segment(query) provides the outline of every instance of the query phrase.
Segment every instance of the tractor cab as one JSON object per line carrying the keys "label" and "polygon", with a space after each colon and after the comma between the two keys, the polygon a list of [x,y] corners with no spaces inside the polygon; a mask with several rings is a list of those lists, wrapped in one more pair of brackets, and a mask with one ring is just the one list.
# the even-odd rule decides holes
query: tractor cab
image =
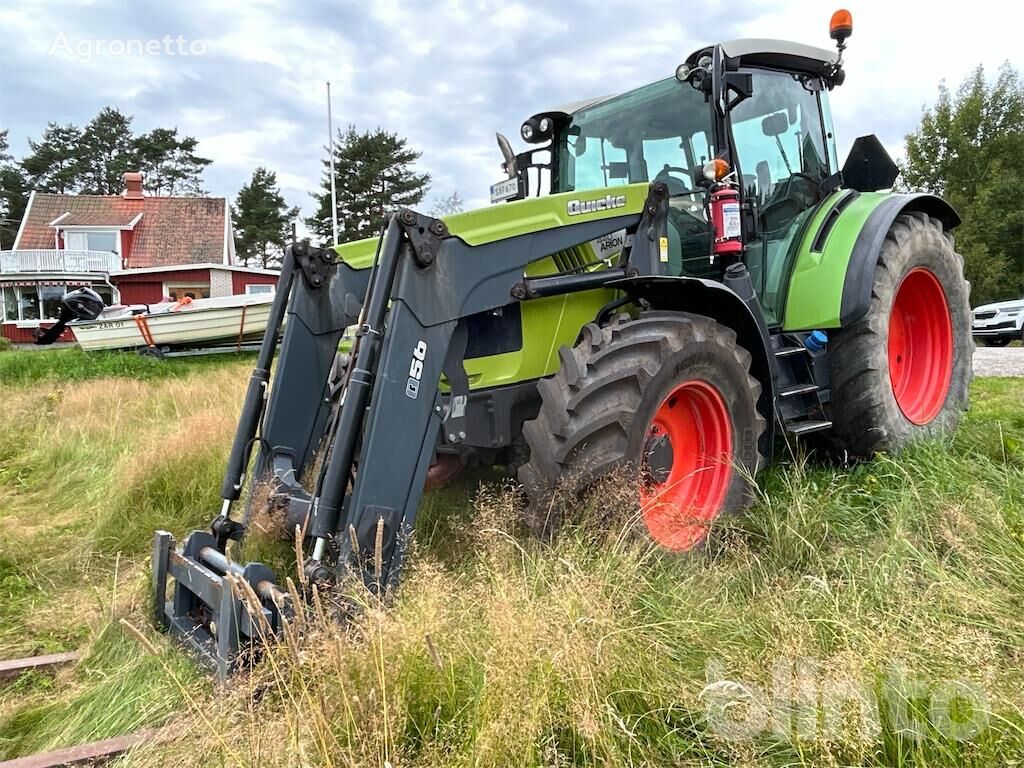
{"label": "tractor cab", "polygon": [[[827,91],[844,80],[838,53],[787,41],[746,39],[700,48],[689,56],[672,77],[620,94],[584,100],[535,114],[521,125],[521,136],[528,144],[543,145],[515,156],[499,136],[510,177],[516,177],[514,198],[527,197],[534,169],[534,189],[561,193],[657,181],[665,182],[670,193],[668,275],[721,279],[727,265],[736,258],[716,257],[711,216],[713,187],[727,181],[736,191],[738,204],[729,222],[736,228],[736,253],[747,265],[770,326],[780,323],[785,281],[803,226],[817,205],[839,186],[840,176]],[[715,159],[725,177],[708,177],[707,167]]]}
{"label": "tractor cab", "polygon": [[702,168],[716,154],[710,112],[701,93],[673,78],[668,78],[619,95],[597,100],[572,112],[548,113],[543,115],[559,126],[553,149],[552,192],[566,192],[658,181],[666,184],[670,193],[668,274],[716,277],[720,266],[709,264],[710,232],[706,211],[706,191],[699,183]]}

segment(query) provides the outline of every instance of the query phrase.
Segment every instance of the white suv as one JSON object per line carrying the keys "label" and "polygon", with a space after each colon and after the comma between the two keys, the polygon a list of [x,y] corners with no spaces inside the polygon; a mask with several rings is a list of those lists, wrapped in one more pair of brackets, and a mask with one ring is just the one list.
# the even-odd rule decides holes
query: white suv
{"label": "white suv", "polygon": [[1024,339],[1024,298],[985,305],[974,308],[973,314],[972,333],[975,339],[989,346],[1005,346],[1014,340]]}

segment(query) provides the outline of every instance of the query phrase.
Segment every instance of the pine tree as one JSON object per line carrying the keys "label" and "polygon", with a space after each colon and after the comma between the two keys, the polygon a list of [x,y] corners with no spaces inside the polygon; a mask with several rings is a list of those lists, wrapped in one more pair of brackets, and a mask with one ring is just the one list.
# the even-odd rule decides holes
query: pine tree
{"label": "pine tree", "polygon": [[1021,205],[1021,191],[1024,187],[1024,92],[1018,71],[1008,63],[1002,66],[994,83],[988,83],[981,65],[960,85],[955,95],[942,83],[936,105],[925,110],[919,127],[906,137],[906,160],[901,167],[903,188],[939,193],[957,209],[964,221],[954,232],[958,251],[964,255],[966,276],[972,285],[972,301],[975,305],[1001,299],[1019,298],[1024,280],[1024,249],[1021,242],[1024,231],[1024,210]]}
{"label": "pine tree", "polygon": [[[415,173],[412,167],[421,154],[407,147],[406,139],[378,128],[374,131],[357,132],[353,125],[345,130],[339,132],[335,150],[337,209],[340,242],[348,242],[376,235],[388,214],[402,207],[414,205],[422,201],[429,186],[430,175]],[[326,159],[321,193],[312,195],[318,202],[316,214],[306,220],[307,226],[327,242],[332,236],[329,163]]]}
{"label": "pine tree", "polygon": [[82,176],[83,170],[81,156],[82,130],[73,124],[60,125],[50,121],[39,142],[29,139],[30,154],[23,158],[20,165],[27,177],[29,187],[42,192],[70,194],[79,190],[82,184]]}
{"label": "pine tree", "polygon": [[3,129],[0,133],[0,249],[8,249],[12,248],[27,202],[29,192],[26,180],[19,166],[15,164],[8,150],[8,131]]}
{"label": "pine tree", "polygon": [[135,148],[146,191],[154,195],[202,195],[201,176],[203,169],[213,161],[196,155],[197,140],[189,135],[179,139],[177,129],[158,128],[135,138]]}
{"label": "pine tree", "polygon": [[291,222],[298,216],[298,207],[289,208],[277,186],[276,174],[263,167],[257,167],[249,183],[240,190],[232,210],[235,233],[235,251],[246,266],[252,263],[263,268],[280,265]]}
{"label": "pine tree", "polygon": [[86,127],[82,133],[79,156],[83,170],[83,187],[81,191],[86,194],[111,195],[121,194],[125,188],[123,178],[124,173],[138,169],[138,155],[131,129],[132,117],[123,114],[115,108],[105,107]]}

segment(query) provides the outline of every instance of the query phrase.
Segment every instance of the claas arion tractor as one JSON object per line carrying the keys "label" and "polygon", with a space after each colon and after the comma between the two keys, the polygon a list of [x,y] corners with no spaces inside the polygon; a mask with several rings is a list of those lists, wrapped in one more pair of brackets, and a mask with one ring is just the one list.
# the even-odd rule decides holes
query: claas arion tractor
{"label": "claas arion tractor", "polygon": [[[523,123],[520,134],[529,147],[519,154],[499,135],[507,178],[492,187],[492,206],[438,219],[405,208],[389,215],[380,237],[331,247],[295,243],[287,251],[268,329],[250,380],[221,493],[223,507],[208,531],[192,532],[179,550],[169,533],[158,532],[153,557],[156,619],[226,675],[239,653],[280,628],[292,606],[268,567],[231,562],[226,545],[243,537],[252,508],[232,514],[244,490],[260,485],[304,541],[303,583],[322,587],[355,576],[378,596],[395,587],[428,475],[443,477],[465,463],[514,466],[531,508],[544,504],[565,477],[583,488],[616,470],[635,484],[638,516],[648,537],[672,553],[699,549],[723,514],[740,512],[751,502],[750,483],[782,442],[812,436],[851,456],[865,456],[953,430],[966,406],[972,351],[967,283],[951,232],[960,220],[949,204],[930,194],[892,194],[897,169],[875,136],[860,137],[840,167],[829,106],[830,92],[845,81],[842,56],[852,25],[848,12],[833,16],[834,51],[770,39],[723,42],[696,50],[667,78],[627,92],[537,113]],[[351,348],[338,349],[348,328],[355,328]]]}

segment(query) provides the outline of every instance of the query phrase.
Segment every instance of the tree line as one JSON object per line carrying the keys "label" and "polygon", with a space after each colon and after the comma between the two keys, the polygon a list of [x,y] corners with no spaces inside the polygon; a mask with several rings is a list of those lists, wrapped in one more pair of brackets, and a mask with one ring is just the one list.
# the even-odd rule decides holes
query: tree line
{"label": "tree line", "polygon": [[[361,132],[351,125],[337,132],[334,150],[338,231],[338,243],[345,243],[377,235],[390,212],[421,203],[430,188],[430,174],[416,172],[415,165],[422,153],[409,147],[406,139],[379,127]],[[236,252],[243,263],[265,267],[279,265],[292,225],[300,214],[297,207],[288,207],[278,187],[276,173],[260,166],[240,192],[233,207],[233,220],[236,236]],[[329,154],[325,145],[320,190],[310,194],[314,201],[314,213],[303,220],[308,230],[322,242],[332,242],[333,236]],[[456,191],[438,200],[431,210],[432,215],[441,216],[461,211],[464,204]]]}
{"label": "tree line", "polygon": [[992,83],[987,79],[983,67],[979,66],[954,91],[941,82],[937,102],[924,110],[919,126],[906,137],[905,159],[901,164],[900,186],[905,190],[926,191],[941,195],[957,209],[963,221],[954,231],[956,250],[964,256],[966,277],[971,283],[971,305],[1020,298],[1024,293],[1024,92],[1018,71],[1007,62],[1002,65]]}
{"label": "tree line", "polygon": [[65,194],[117,195],[124,191],[124,172],[141,171],[144,176],[144,188],[150,195],[202,195],[201,173],[212,161],[196,154],[198,140],[189,136],[179,136],[176,128],[159,128],[137,135],[132,128],[133,118],[112,107],[105,107],[83,127],[72,124],[49,123],[39,138],[28,140],[29,152],[17,161],[9,152],[8,130],[0,131],[0,248],[11,248],[31,191]]}
{"label": "tree line", "polygon": [[[31,191],[48,193],[114,195],[124,193],[124,172],[141,170],[147,195],[204,195],[201,173],[212,161],[197,154],[197,139],[179,135],[176,128],[159,128],[137,135],[132,130],[133,118],[112,107],[106,107],[82,128],[73,124],[49,123],[39,138],[28,140],[29,152],[16,161],[9,152],[8,131],[0,131],[0,248],[11,249]],[[338,132],[335,148],[339,233],[339,242],[348,242],[375,234],[390,211],[422,202],[429,188],[430,175],[416,172],[414,166],[421,156],[402,137],[379,128],[361,132],[352,126]],[[231,207],[237,256],[244,265],[264,267],[278,266],[300,210],[287,204],[278,186],[276,173],[261,165],[239,192]],[[312,193],[315,213],[304,220],[309,230],[327,243],[332,237],[330,182],[326,158],[320,191]],[[462,210],[462,201],[455,191],[434,205],[435,216]]]}

